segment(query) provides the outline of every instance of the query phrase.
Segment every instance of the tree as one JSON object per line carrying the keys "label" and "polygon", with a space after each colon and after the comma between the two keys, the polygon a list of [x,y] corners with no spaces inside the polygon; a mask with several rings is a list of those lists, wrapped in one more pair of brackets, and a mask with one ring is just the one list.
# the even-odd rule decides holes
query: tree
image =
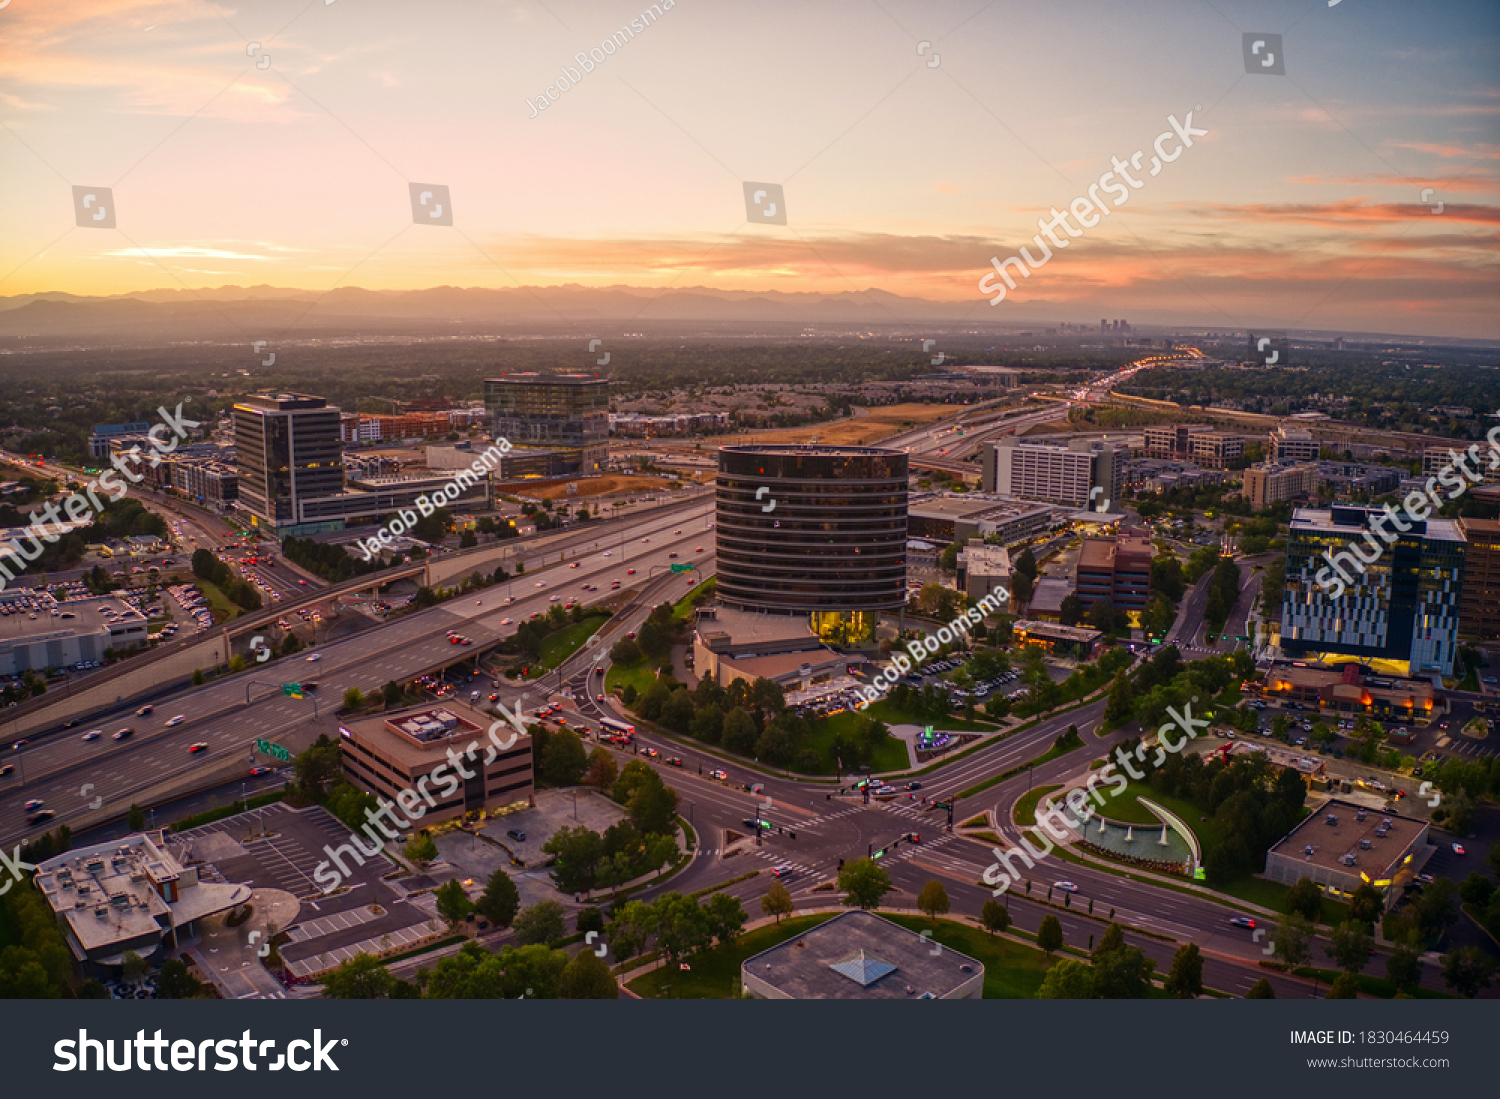
{"label": "tree", "polygon": [[393,680],[388,682],[382,689],[382,698],[384,705],[388,709],[398,704],[402,699],[404,692],[400,684]]}
{"label": "tree", "polygon": [[1049,955],[1064,946],[1063,930],[1057,916],[1049,914],[1043,918],[1038,928],[1036,939],[1037,945]]}
{"label": "tree", "polygon": [[146,815],[143,809],[137,804],[132,804],[128,812],[127,824],[131,832],[139,832],[144,830],[146,826]]}
{"label": "tree", "polygon": [[740,707],[734,707],[726,713],[723,724],[722,741],[724,749],[743,755],[750,755],[753,751],[758,735],[754,720],[747,711]]}
{"label": "tree", "polygon": [[712,941],[713,935],[708,915],[696,899],[674,892],[661,895],[652,905],[654,926],[658,949],[670,963],[708,947]]}
{"label": "tree", "polygon": [[837,886],[845,895],[843,901],[844,905],[855,906],[868,910],[877,907],[891,887],[891,881],[885,870],[870,858],[858,858],[848,862],[838,871]]}
{"label": "tree", "polygon": [[1373,943],[1373,937],[1363,924],[1352,920],[1341,924],[1333,930],[1328,955],[1334,960],[1336,967],[1350,974],[1358,974],[1367,963]]}
{"label": "tree", "polygon": [[1037,993],[1037,998],[1054,999],[1091,999],[1095,997],[1094,984],[1094,975],[1089,965],[1074,959],[1066,958],[1059,961],[1049,969]]}
{"label": "tree", "polygon": [[1092,953],[1093,958],[1097,958],[1111,951],[1119,949],[1126,945],[1122,927],[1118,924],[1113,922],[1108,925],[1097,947]]}
{"label": "tree", "polygon": [[1203,958],[1197,943],[1188,943],[1179,948],[1174,956],[1171,969],[1164,983],[1165,989],[1178,998],[1194,998],[1202,993]]}
{"label": "tree", "polygon": [[177,959],[168,959],[162,963],[157,982],[157,998],[162,999],[188,999],[196,997],[202,989],[202,983],[190,973],[185,963]]}
{"label": "tree", "polygon": [[761,909],[764,914],[774,916],[778,924],[782,917],[791,914],[794,910],[794,902],[785,885],[779,879],[772,882],[761,900]]}
{"label": "tree", "polygon": [[1465,998],[1472,998],[1490,985],[1495,972],[1495,965],[1492,959],[1477,946],[1464,945],[1454,948],[1443,958],[1442,973],[1445,983]]}
{"label": "tree", "polygon": [[1345,972],[1339,974],[1330,985],[1327,995],[1327,999],[1357,999],[1360,988],[1359,978],[1353,973]]}
{"label": "tree", "polygon": [[1369,883],[1362,883],[1351,896],[1349,911],[1350,918],[1370,926],[1379,919],[1384,909],[1384,900],[1379,890]]}
{"label": "tree", "polygon": [[742,933],[747,917],[738,898],[725,893],[717,893],[712,896],[705,907],[710,931],[715,942],[722,946],[733,942]]}
{"label": "tree", "polygon": [[439,854],[436,844],[432,837],[423,831],[413,835],[404,848],[404,855],[419,869],[424,869],[426,865],[436,860]]}
{"label": "tree", "polygon": [[950,910],[951,905],[945,889],[941,882],[936,879],[930,879],[923,887],[919,894],[917,901],[917,907],[935,922],[938,916],[947,914]]}
{"label": "tree", "polygon": [[502,868],[498,868],[491,873],[484,891],[476,905],[476,911],[498,927],[510,927],[519,909],[519,892],[509,874]]}
{"label": "tree", "polygon": [[1420,984],[1422,966],[1421,961],[1421,946],[1414,936],[1409,934],[1396,937],[1386,964],[1387,976],[1399,992],[1412,993]]}
{"label": "tree", "polygon": [[1095,995],[1107,999],[1144,999],[1149,994],[1154,965],[1140,948],[1128,944],[1100,955],[1097,951],[1092,962]]}
{"label": "tree", "polygon": [[618,766],[611,752],[600,746],[589,753],[587,769],[583,780],[584,784],[603,791],[612,788],[618,776]]}
{"label": "tree", "polygon": [[343,698],[343,707],[347,710],[359,710],[364,704],[364,699],[363,692],[357,687],[350,687],[345,692]]}
{"label": "tree", "polygon": [[596,955],[593,949],[584,949],[574,956],[563,970],[559,983],[558,994],[561,999],[617,999],[619,995],[618,985],[604,960]]}
{"label": "tree", "polygon": [[984,903],[981,913],[981,925],[992,934],[1007,932],[1010,926],[1010,917],[1007,908],[998,901],[992,898]]}
{"label": "tree", "polygon": [[640,833],[675,836],[676,830],[675,817],[679,799],[675,791],[667,787],[656,772],[647,770],[652,779],[641,782],[630,796],[625,806],[631,821]]}
{"label": "tree", "polygon": [[1061,624],[1065,626],[1076,626],[1082,620],[1085,609],[1083,604],[1076,594],[1070,592],[1062,601],[1060,605],[1060,616]]}
{"label": "tree", "polygon": [[435,894],[438,915],[451,926],[455,926],[466,918],[473,907],[466,895],[459,879],[450,879],[437,889]]}
{"label": "tree", "polygon": [[1287,912],[1300,914],[1313,923],[1320,922],[1322,914],[1322,892],[1312,880],[1307,878],[1300,878],[1288,891],[1285,898],[1285,904]]}
{"label": "tree", "polygon": [[323,978],[323,996],[332,999],[369,1000],[389,998],[395,978],[378,959],[362,952],[347,960]]}
{"label": "tree", "polygon": [[554,787],[576,786],[581,780],[588,765],[587,755],[580,737],[569,729],[562,729],[553,733],[549,738],[543,763],[543,775],[547,784]]}
{"label": "tree", "polygon": [[1256,982],[1246,994],[1245,999],[1276,999],[1274,989],[1269,980],[1263,977]]}
{"label": "tree", "polygon": [[122,957],[121,975],[123,980],[127,982],[138,982],[146,976],[150,968],[149,963],[137,953],[133,951],[126,951]]}
{"label": "tree", "polygon": [[1495,887],[1484,874],[1474,870],[1460,885],[1459,894],[1463,902],[1481,909],[1487,908],[1494,893]]}
{"label": "tree", "polygon": [[1274,953],[1282,962],[1293,968],[1306,964],[1311,958],[1311,948],[1312,926],[1308,919],[1294,912],[1289,912],[1281,917],[1276,934]]}
{"label": "tree", "polygon": [[512,924],[518,941],[524,945],[543,944],[564,938],[566,934],[565,913],[561,904],[553,900],[544,900],[521,911]]}

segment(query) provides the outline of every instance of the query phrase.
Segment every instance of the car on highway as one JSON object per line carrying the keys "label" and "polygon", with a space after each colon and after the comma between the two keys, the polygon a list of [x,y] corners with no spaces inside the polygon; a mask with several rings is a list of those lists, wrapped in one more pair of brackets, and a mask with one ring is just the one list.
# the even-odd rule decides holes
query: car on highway
{"label": "car on highway", "polygon": [[154,706],[150,705],[144,705],[136,710],[135,713],[138,716],[148,716],[154,712]]}
{"label": "car on highway", "polygon": [[0,776],[5,776],[14,773],[15,769],[13,765],[7,765],[0,766]]}
{"label": "car on highway", "polygon": [[14,750],[18,750],[30,743],[29,739],[22,739],[13,743],[12,748]]}
{"label": "car on highway", "polygon": [[600,703],[604,703],[606,700],[605,695],[601,694],[596,695],[596,702]]}
{"label": "car on highway", "polygon": [[258,777],[270,773],[272,769],[267,766],[256,766],[251,769],[249,773],[250,777]]}
{"label": "car on highway", "polygon": [[306,586],[308,582],[304,579],[300,579],[296,582],[302,586]]}
{"label": "car on highway", "polygon": [[716,769],[708,772],[708,777],[720,781],[727,781],[729,777],[727,771]]}
{"label": "car on highway", "polygon": [[313,653],[305,658],[306,662],[317,662],[321,660],[321,653]]}
{"label": "car on highway", "polygon": [[201,753],[208,750],[209,746],[206,742],[198,742],[189,746],[187,750],[191,754]]}
{"label": "car on highway", "polygon": [[171,717],[166,723],[166,727],[170,728],[181,724],[186,721],[186,716],[182,714]]}
{"label": "car on highway", "polygon": [[56,811],[49,809],[44,809],[35,813],[28,817],[28,825],[36,825],[56,818]]}
{"label": "car on highway", "polygon": [[1451,844],[1451,848],[1454,855],[1459,856],[1466,856],[1466,851],[1462,844],[1455,842]]}
{"label": "car on highway", "polygon": [[572,569],[576,569],[580,567],[580,562],[574,561],[569,567]]}
{"label": "car on highway", "polygon": [[907,783],[905,789],[909,791],[914,791],[922,788],[922,783],[919,781],[914,781]]}
{"label": "car on highway", "polygon": [[1077,893],[1079,890],[1075,883],[1068,881],[1059,881],[1054,883],[1054,888],[1061,892],[1070,893]]}
{"label": "car on highway", "polygon": [[99,739],[103,734],[103,730],[94,730],[82,735],[81,739],[86,742],[91,742]]}
{"label": "car on highway", "polygon": [[1232,926],[1247,929],[1255,929],[1257,925],[1255,919],[1247,916],[1235,916],[1228,919]]}
{"label": "car on highway", "polygon": [[666,765],[681,768],[684,766],[682,759],[675,757],[668,757],[663,761]]}
{"label": "car on highway", "polygon": [[772,872],[774,877],[779,879],[783,879],[791,877],[793,873],[793,868],[788,864],[782,864],[773,868]]}
{"label": "car on highway", "polygon": [[678,557],[678,555],[675,551],[669,554],[669,558],[674,559]]}
{"label": "car on highway", "polygon": [[509,838],[518,842],[523,842],[527,839],[525,832],[518,829],[509,829],[506,834]]}
{"label": "car on highway", "polygon": [[629,568],[631,569],[627,569],[627,575],[634,575],[637,571],[633,568]]}
{"label": "car on highway", "polygon": [[549,597],[549,601],[554,603],[560,601],[560,596],[554,594]]}
{"label": "car on highway", "polygon": [[37,799],[33,799],[26,802],[23,807],[26,812],[33,812],[44,807],[44,801]]}
{"label": "car on highway", "polygon": [[613,556],[610,551],[604,551],[602,556],[606,558]]}
{"label": "car on highway", "polygon": [[135,730],[131,727],[124,727],[117,731],[112,738],[116,741],[121,741],[127,739],[134,734]]}
{"label": "car on highway", "polygon": [[703,546],[697,546],[694,548],[694,552],[703,552]]}

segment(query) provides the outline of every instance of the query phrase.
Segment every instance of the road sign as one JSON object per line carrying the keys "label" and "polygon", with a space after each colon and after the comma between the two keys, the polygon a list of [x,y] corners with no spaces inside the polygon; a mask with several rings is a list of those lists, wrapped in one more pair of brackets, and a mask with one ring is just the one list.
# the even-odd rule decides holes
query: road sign
{"label": "road sign", "polygon": [[690,563],[671,563],[670,568],[671,572],[678,573],[694,571],[694,566]]}
{"label": "road sign", "polygon": [[278,744],[257,737],[255,744],[256,750],[282,762],[291,762],[292,756],[288,749]]}
{"label": "road sign", "polygon": [[304,697],[302,684],[298,683],[288,683],[283,685],[282,689],[284,695],[295,698],[300,698]]}

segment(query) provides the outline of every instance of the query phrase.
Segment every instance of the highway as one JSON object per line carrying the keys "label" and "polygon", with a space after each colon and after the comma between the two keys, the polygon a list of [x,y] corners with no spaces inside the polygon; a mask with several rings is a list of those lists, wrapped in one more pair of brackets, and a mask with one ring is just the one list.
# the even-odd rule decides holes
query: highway
{"label": "highway", "polygon": [[[154,701],[155,713],[137,717],[130,706],[98,713],[80,725],[39,737],[19,750],[0,751],[0,763],[15,766],[15,772],[0,779],[0,842],[11,842],[113,807],[127,807],[140,792],[173,777],[189,785],[192,775],[237,754],[247,755],[255,738],[270,739],[336,707],[348,686],[375,691],[391,680],[404,681],[471,657],[514,633],[516,623],[572,597],[587,605],[627,592],[678,563],[707,563],[712,553],[709,500],[664,516],[651,516],[588,540],[576,527],[569,532],[574,544],[569,561],[393,621],[320,646],[314,654],[302,654]],[[23,802],[41,799],[57,818],[29,828]],[[317,677],[319,690],[298,700],[284,695],[280,684]],[[453,646],[446,638],[451,629],[473,639],[470,646]],[[111,734],[128,725],[136,730],[132,737],[116,743]],[[690,572],[681,582],[679,599],[698,575]],[[106,735],[87,743],[80,738],[92,728]],[[170,729],[165,723],[180,713],[186,720]],[[189,755],[188,746],[202,742],[208,748]],[[610,591],[614,579],[622,581],[618,594]]]}

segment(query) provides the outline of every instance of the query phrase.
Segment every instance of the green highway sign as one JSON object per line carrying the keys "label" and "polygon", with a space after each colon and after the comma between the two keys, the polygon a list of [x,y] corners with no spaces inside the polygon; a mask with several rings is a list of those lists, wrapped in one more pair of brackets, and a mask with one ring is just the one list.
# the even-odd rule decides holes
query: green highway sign
{"label": "green highway sign", "polygon": [[299,683],[288,683],[282,685],[283,694],[290,697],[299,698],[303,698],[303,686]]}
{"label": "green highway sign", "polygon": [[678,573],[694,571],[694,566],[690,563],[671,563],[670,568],[671,572]]}
{"label": "green highway sign", "polygon": [[283,746],[257,737],[255,744],[256,750],[282,762],[291,762],[292,758],[291,753]]}

